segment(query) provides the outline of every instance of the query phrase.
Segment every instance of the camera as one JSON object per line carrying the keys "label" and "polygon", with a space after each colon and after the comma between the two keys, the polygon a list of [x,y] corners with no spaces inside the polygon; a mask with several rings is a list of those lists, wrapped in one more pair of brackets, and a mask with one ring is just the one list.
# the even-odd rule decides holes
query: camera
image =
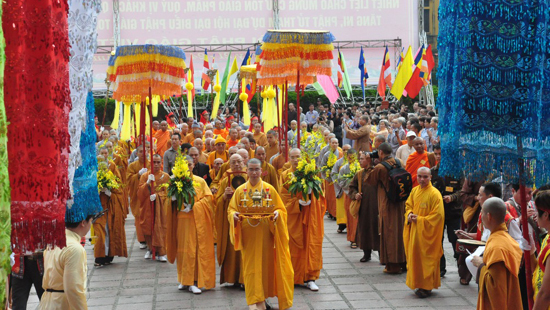
{"label": "camera", "polygon": [[379,155],[377,149],[376,151],[370,152],[365,152],[365,154],[371,158],[379,158]]}

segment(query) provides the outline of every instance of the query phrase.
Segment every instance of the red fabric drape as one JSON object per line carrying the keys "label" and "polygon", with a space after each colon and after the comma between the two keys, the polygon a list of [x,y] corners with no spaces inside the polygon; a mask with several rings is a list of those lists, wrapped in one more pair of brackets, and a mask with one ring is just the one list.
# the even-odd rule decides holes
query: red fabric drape
{"label": "red fabric drape", "polygon": [[68,10],[67,0],[10,0],[3,3],[4,11],[2,22],[6,42],[5,91],[5,103],[8,122],[8,153],[11,194],[12,243],[16,252],[45,248],[49,244],[65,247],[64,219],[66,203],[69,196],[68,171],[69,140],[68,120],[71,103],[69,92],[69,75]]}

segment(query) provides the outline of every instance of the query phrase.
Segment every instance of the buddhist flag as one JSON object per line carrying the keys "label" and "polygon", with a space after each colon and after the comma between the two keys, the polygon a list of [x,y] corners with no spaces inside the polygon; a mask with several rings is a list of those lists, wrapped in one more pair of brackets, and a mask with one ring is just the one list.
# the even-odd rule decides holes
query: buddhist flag
{"label": "buddhist flag", "polygon": [[[229,71],[229,72],[226,84],[226,93],[228,94],[230,93],[229,80],[232,75],[236,73],[239,69],[236,57],[234,57],[233,62]],[[228,60],[229,62],[229,57]],[[223,81],[222,82],[223,84]]]}
{"label": "buddhist flag", "polygon": [[251,61],[251,56],[250,51],[248,48],[247,51],[243,60],[241,66],[249,65]]}
{"label": "buddhist flag", "polygon": [[338,88],[341,88],[342,86],[343,79],[342,75],[340,71],[338,71],[337,74],[338,81],[337,79]]}
{"label": "buddhist flag", "polygon": [[262,52],[261,46],[259,44],[256,48],[255,53],[255,61],[257,72],[259,72],[261,67],[260,64],[260,56]]}
{"label": "buddhist flag", "polygon": [[359,59],[359,63],[358,67],[360,71],[360,81],[362,90],[363,100],[365,100],[365,88],[366,80],[368,77],[368,73],[366,73],[365,62],[363,49],[361,46],[361,49]]}
{"label": "buddhist flag", "polygon": [[[422,53],[418,54],[415,60],[415,65],[413,74],[407,85],[405,89],[407,93],[410,98],[415,98],[419,93],[424,84],[421,77],[420,77],[423,60],[425,55],[426,51],[422,46]],[[427,71],[427,68],[424,70]]]}
{"label": "buddhist flag", "polygon": [[399,60],[397,64],[397,70],[399,71],[404,60],[404,47],[403,47],[401,52]]}
{"label": "buddhist flag", "polygon": [[378,92],[381,97],[385,100],[385,95],[386,89],[387,87],[392,88],[392,84],[391,77],[392,79],[390,68],[391,67],[390,62],[389,52],[387,47],[386,47],[384,55],[380,74],[378,88]]}
{"label": "buddhist flag", "polygon": [[420,76],[423,82],[424,86],[426,86],[430,83],[431,79],[431,72],[433,69],[435,65],[435,63],[431,47],[431,44],[426,50],[424,57],[423,57],[421,69]]}
{"label": "buddhist flag", "polygon": [[401,67],[397,74],[394,84],[390,92],[399,100],[402,96],[406,86],[408,83],[413,73],[412,69],[413,63],[413,59],[412,54],[411,47],[409,47],[405,57],[402,63],[401,62]]}
{"label": "buddhist flag", "polygon": [[[230,59],[231,53],[229,53],[224,73],[222,80],[220,94],[220,104],[225,104],[227,85],[228,87],[230,73],[229,75],[230,67],[229,69],[230,63]],[[236,57],[234,61],[235,63],[236,61]]]}
{"label": "buddhist flag", "polygon": [[201,84],[203,89],[207,91],[210,85],[210,78],[207,74],[207,71],[210,69],[209,64],[207,51],[205,48],[204,55],[203,69],[202,76]]}

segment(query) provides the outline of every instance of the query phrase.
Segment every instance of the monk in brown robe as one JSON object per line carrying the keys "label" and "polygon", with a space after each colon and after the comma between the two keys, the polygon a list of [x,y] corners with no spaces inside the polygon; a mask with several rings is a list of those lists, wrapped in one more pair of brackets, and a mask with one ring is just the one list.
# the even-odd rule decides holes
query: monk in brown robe
{"label": "monk in brown robe", "polygon": [[261,123],[256,123],[254,126],[254,132],[253,137],[256,142],[257,146],[264,146],[264,147],[268,145],[268,141],[265,133],[262,132],[262,127]]}
{"label": "monk in brown robe", "polygon": [[[139,184],[139,180],[142,175],[148,171],[148,168],[145,167],[145,158],[143,152],[143,145],[139,145],[136,152],[138,160],[132,163],[128,166],[127,175],[127,183],[128,191],[130,199],[130,208],[133,215],[135,219],[135,225],[137,238],[140,243],[140,249],[146,249],[147,247],[143,233],[141,227],[139,223],[140,215],[140,209],[141,203],[140,203],[137,195]],[[145,151],[148,155],[150,150],[150,145],[148,141],[146,141],[145,145]],[[148,162],[146,167],[150,167],[150,163]]]}
{"label": "monk in brown robe", "polygon": [[266,156],[266,161],[270,161],[272,157],[278,153],[279,153],[279,149],[278,136],[277,132],[273,130],[271,130],[267,132],[267,146],[265,146]]}
{"label": "monk in brown robe", "polygon": [[301,151],[298,149],[292,149],[289,154],[291,164],[291,168],[283,172],[283,184],[281,187],[281,198],[287,209],[288,218],[287,223],[289,234],[289,245],[291,256],[292,265],[294,269],[294,284],[305,285],[312,291],[318,291],[319,287],[314,283],[319,277],[322,266],[322,246],[324,234],[324,221],[323,219],[326,209],[323,195],[317,200],[313,194],[308,197],[302,197],[302,193],[294,196],[288,190],[290,185],[286,184],[290,177],[290,174],[295,171],[301,158]]}
{"label": "monk in brown robe", "polygon": [[483,257],[474,256],[472,262],[478,269],[479,292],[477,306],[477,310],[495,309],[502,310],[523,309],[518,275],[523,254],[518,244],[507,232],[507,227],[505,221],[507,208],[503,200],[496,197],[487,199],[483,204],[481,213],[483,225],[492,232],[487,241]]}
{"label": "monk in brown robe", "polygon": [[261,169],[262,167],[262,175],[261,177],[263,181],[268,183],[273,186],[275,190],[279,193],[279,178],[277,173],[274,167],[266,161],[266,152],[264,148],[260,146],[256,148],[254,153],[256,158],[260,160],[262,164]]}
{"label": "monk in brown robe", "polygon": [[169,143],[171,135],[171,133],[168,129],[168,125],[166,121],[162,121],[160,125],[160,130],[156,132],[155,136],[153,137],[157,139],[157,151],[156,153],[162,156],[163,156],[165,151],[170,148],[169,147]]}
{"label": "monk in brown robe", "polygon": [[420,167],[425,167],[430,168],[436,166],[435,155],[432,153],[428,153],[425,149],[425,145],[424,140],[420,137],[418,137],[413,140],[413,146],[416,151],[409,156],[406,163],[401,163],[402,165],[406,165],[406,169],[411,175],[413,182],[413,187],[418,186],[417,176],[417,172]]}
{"label": "monk in brown robe", "polygon": [[[216,196],[216,201],[215,224],[217,236],[217,257],[218,263],[221,267],[220,278],[220,284],[231,283],[236,286],[243,284],[241,265],[241,253],[235,250],[231,243],[229,231],[230,224],[227,215],[229,204],[235,189],[231,183],[232,179],[238,175],[232,172],[242,172],[246,171],[242,156],[235,154],[231,156],[229,161],[230,169],[226,171],[219,185],[219,189]],[[238,174],[246,180],[247,178],[246,173]]]}
{"label": "monk in brown robe", "polygon": [[[121,188],[120,188],[123,192],[123,197],[128,197],[126,174],[128,166],[128,157],[123,154],[124,151],[120,148],[114,148],[113,146],[118,144],[114,143],[115,137],[110,137],[106,147],[109,151],[109,160],[112,160],[115,164],[120,174],[121,180]],[[129,206],[128,199],[123,199],[124,219],[129,212]]]}
{"label": "monk in brown robe", "polygon": [[[113,260],[114,256],[124,257],[128,256],[127,250],[125,229],[124,228],[126,214],[124,212],[123,200],[125,199],[121,187],[117,189],[113,188],[103,188],[100,193],[100,200],[104,211],[106,210],[105,214],[96,220],[93,225],[96,238],[94,248],[95,266],[101,266],[106,264],[110,264]],[[99,150],[98,163],[99,169],[108,169],[120,180],[120,173],[113,162],[107,160],[108,156],[108,149],[104,147]]]}
{"label": "monk in brown robe", "polygon": [[[386,193],[385,188],[389,188],[389,173],[385,166],[381,164],[372,167],[371,158],[367,157],[367,164],[370,168],[366,171],[367,175],[366,184],[373,186],[377,186],[377,192],[379,215],[380,251],[380,263],[386,265],[384,272],[391,274],[401,273],[402,268],[407,268],[405,264],[406,260],[404,248],[403,237],[405,202],[393,202],[388,199]],[[378,148],[379,160],[384,161],[393,166],[396,164],[395,159],[391,157],[392,151],[391,145],[387,143],[382,143]]]}
{"label": "monk in brown robe", "polygon": [[[286,155],[286,144],[283,140],[283,142],[280,146],[279,155],[275,157],[271,163],[279,175],[284,169],[285,171],[286,170],[291,167],[287,166],[285,170],[283,167],[288,161]],[[268,162],[271,160],[266,157],[266,159]]]}
{"label": "monk in brown robe", "polygon": [[[359,210],[356,240],[359,248],[363,250],[364,255],[359,262],[367,262],[371,260],[372,251],[379,251],[380,247],[380,239],[378,225],[379,212],[378,207],[377,186],[370,185],[366,182],[367,176],[367,170],[371,167],[366,154],[361,151],[359,159],[362,170],[354,176],[349,187],[349,195],[352,200],[361,200],[361,205]],[[359,189],[359,180],[361,177],[361,189]]]}
{"label": "monk in brown robe", "polygon": [[[221,181],[225,176],[225,172],[230,169],[230,167],[229,160],[227,160],[221,165],[219,170],[210,185],[211,191],[215,196],[217,192]],[[231,147],[227,152],[229,158],[233,155],[237,153],[238,149],[235,145],[235,147]]]}
{"label": "monk in brown robe", "polygon": [[[166,215],[169,211],[171,206],[171,199],[167,195],[167,189],[161,185],[170,181],[170,175],[162,171],[162,159],[158,153],[153,156],[153,168],[146,173],[142,174],[139,181],[138,198],[141,204],[140,213],[140,224],[148,249],[144,258],[147,259],[152,259],[152,250],[155,249],[156,260],[162,262],[167,262],[165,245],[166,225]],[[154,202],[154,207],[151,206]]]}
{"label": "monk in brown robe", "polygon": [[[214,288],[216,279],[214,240],[215,231],[213,225],[213,204],[212,195],[204,179],[193,175],[193,179],[195,192],[194,205],[183,205],[179,212],[175,205],[167,210],[167,225],[166,246],[168,259],[171,264],[177,260],[177,276],[179,284],[178,289],[182,290],[187,289],[194,294],[198,294],[202,292],[201,288],[206,289]],[[193,161],[190,156],[186,156],[190,172],[194,167]]]}

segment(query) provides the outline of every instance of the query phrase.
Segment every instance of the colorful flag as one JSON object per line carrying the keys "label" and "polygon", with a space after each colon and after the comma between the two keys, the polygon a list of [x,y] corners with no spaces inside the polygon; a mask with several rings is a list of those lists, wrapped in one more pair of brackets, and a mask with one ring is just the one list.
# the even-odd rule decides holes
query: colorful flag
{"label": "colorful flag", "polygon": [[229,80],[231,76],[239,70],[236,57],[234,57],[234,59],[230,71],[229,69],[229,74],[227,79],[226,92],[228,94],[230,93]]}
{"label": "colorful flag", "polygon": [[[220,94],[220,104],[225,104],[226,92],[229,80],[230,60],[231,53],[229,53],[224,73],[222,80]],[[235,61],[236,63],[236,59],[235,57]]]}
{"label": "colorful flag", "polygon": [[241,66],[249,65],[251,61],[251,58],[250,51],[248,48],[247,51],[243,60]]}
{"label": "colorful flag", "polygon": [[397,71],[399,71],[402,63],[404,60],[404,47],[403,47],[401,52],[399,60],[397,64]]}
{"label": "colorful flag", "polygon": [[423,52],[418,54],[415,58],[414,63],[415,63],[414,68],[413,66],[414,71],[405,89],[406,93],[410,98],[414,98],[417,97],[423,85],[423,83],[420,77],[420,68],[422,61],[423,56]]}
{"label": "colorful flag", "polygon": [[412,68],[413,64],[413,60],[411,48],[409,46],[406,56],[401,64],[401,68],[398,72],[393,86],[391,92],[396,98],[398,100],[403,96],[403,92],[411,77],[413,73]]}
{"label": "colorful flag", "polygon": [[368,77],[368,72],[366,75],[365,72],[366,72],[364,54],[362,46],[361,49],[359,59],[359,63],[358,67],[360,71],[360,82],[362,90],[363,100],[365,100],[365,84],[366,80]]}
{"label": "colorful flag", "polygon": [[338,88],[341,88],[342,87],[342,83],[343,79],[342,75],[340,71],[339,72],[338,70],[337,75],[338,81],[337,79]]}
{"label": "colorful flag", "polygon": [[201,83],[202,89],[207,90],[209,90],[208,89],[210,85],[210,78],[207,74],[207,72],[210,68],[209,69],[209,64],[207,51],[205,48],[204,56],[203,69]]}
{"label": "colorful flag", "polygon": [[343,77],[343,84],[346,94],[348,98],[351,97],[352,91],[351,83],[349,77],[346,67],[344,55],[338,50],[338,63],[341,69],[342,69]]}
{"label": "colorful flag", "polygon": [[386,47],[383,59],[380,75],[378,87],[378,92],[381,97],[385,100],[385,95],[386,89],[387,87],[392,88],[391,74],[390,67],[390,60],[388,48]]}
{"label": "colorful flag", "polygon": [[435,65],[435,63],[431,47],[431,44],[426,50],[424,57],[423,57],[421,69],[420,76],[423,82],[424,86],[426,86],[430,83],[431,79],[431,72],[433,69]]}
{"label": "colorful flag", "polygon": [[255,62],[257,71],[259,72],[261,67],[260,64],[260,56],[262,52],[261,45],[259,45],[256,47],[255,54]]}
{"label": "colorful flag", "polygon": [[410,98],[415,98],[419,93],[423,86],[428,85],[431,71],[433,69],[434,63],[433,55],[431,51],[431,46],[428,46],[428,48],[424,50],[421,59],[416,67],[411,79],[407,85],[406,90]]}

